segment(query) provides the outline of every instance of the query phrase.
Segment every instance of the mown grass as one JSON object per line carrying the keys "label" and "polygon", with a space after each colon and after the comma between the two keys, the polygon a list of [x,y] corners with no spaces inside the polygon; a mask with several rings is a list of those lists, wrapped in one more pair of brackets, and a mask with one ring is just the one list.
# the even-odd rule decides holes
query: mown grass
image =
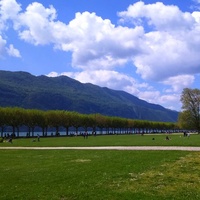
{"label": "mown grass", "polygon": [[34,138],[36,142],[32,142],[33,138],[14,139],[12,144],[6,142],[2,143],[0,143],[0,146],[52,146],[50,147],[59,146],[67,147],[74,146],[199,146],[200,142],[200,135],[194,134],[196,135],[191,135],[189,138],[185,137],[184,138],[182,134],[173,134],[167,135],[172,139],[168,141],[165,140],[166,134],[161,134],[163,135],[143,135],[145,136],[137,135],[119,135],[93,136],[89,136],[88,139],[84,139],[84,138],[80,136],[76,137],[60,137],[44,138],[40,138],[40,142],[37,142],[37,138]]}
{"label": "mown grass", "polygon": [[79,199],[95,200],[104,199],[112,200],[131,199],[150,199],[155,200],[188,199],[192,200],[200,198],[200,190],[199,186],[200,180],[200,154],[196,152],[172,151],[119,151],[81,150],[82,151],[73,150],[1,150],[0,163],[0,176],[1,200],[7,200],[18,199],[23,200],[28,199],[61,200],[68,199],[72,200]]}
{"label": "mown grass", "polygon": [[[29,199],[34,200],[40,199],[41,200],[86,200],[130,200],[134,199],[141,200],[184,200],[188,199],[193,200],[200,199],[200,152],[172,151],[141,151],[89,150],[0,150],[0,176],[1,200],[25,200]],[[179,137],[182,135],[170,135],[171,140],[167,141],[165,139],[166,135],[147,135],[143,136],[139,135],[114,135],[112,136],[92,136],[87,139],[80,137],[41,138],[39,142],[32,142],[32,139],[14,139],[13,144],[7,143],[0,143],[0,147],[9,146],[148,146],[152,145],[165,146],[199,146],[200,135],[193,135],[189,138]]]}

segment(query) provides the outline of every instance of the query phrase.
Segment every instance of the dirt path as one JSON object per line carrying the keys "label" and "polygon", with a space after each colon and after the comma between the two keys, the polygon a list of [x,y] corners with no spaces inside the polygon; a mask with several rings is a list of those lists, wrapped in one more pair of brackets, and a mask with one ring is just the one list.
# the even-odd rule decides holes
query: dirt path
{"label": "dirt path", "polygon": [[188,151],[200,151],[200,147],[189,147],[171,146],[103,146],[101,147],[0,147],[0,150],[171,150]]}

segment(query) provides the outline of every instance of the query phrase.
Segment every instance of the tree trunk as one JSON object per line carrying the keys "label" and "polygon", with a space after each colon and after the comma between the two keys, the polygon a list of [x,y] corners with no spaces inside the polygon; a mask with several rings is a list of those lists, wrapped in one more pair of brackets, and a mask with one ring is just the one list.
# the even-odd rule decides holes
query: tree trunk
{"label": "tree trunk", "polygon": [[69,127],[65,127],[66,129],[66,134],[68,137],[69,131]]}

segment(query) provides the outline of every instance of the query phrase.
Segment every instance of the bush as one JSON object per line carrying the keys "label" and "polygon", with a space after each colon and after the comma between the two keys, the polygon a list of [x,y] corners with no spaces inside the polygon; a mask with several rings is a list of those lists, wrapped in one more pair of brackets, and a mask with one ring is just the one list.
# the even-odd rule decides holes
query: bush
{"label": "bush", "polygon": [[4,142],[3,141],[3,138],[0,137],[0,143]]}

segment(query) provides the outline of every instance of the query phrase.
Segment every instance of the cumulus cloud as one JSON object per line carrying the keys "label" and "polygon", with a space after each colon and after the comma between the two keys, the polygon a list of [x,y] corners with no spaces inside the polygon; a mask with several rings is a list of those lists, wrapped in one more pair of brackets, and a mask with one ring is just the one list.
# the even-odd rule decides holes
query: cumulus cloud
{"label": "cumulus cloud", "polygon": [[86,69],[90,68],[93,69],[109,69],[117,66],[126,64],[131,58],[134,55],[140,54],[146,51],[142,38],[144,33],[142,27],[129,28],[120,26],[116,27],[112,24],[110,20],[106,19],[105,20],[93,13],[86,12],[80,13],[76,13],[75,17],[68,25],[56,20],[56,11],[52,6],[49,8],[44,8],[42,4],[34,3],[27,7],[26,12],[20,14],[19,19],[15,26],[17,27],[21,39],[36,45],[53,44],[55,48],[65,51],[72,51],[72,65],[77,68]]}
{"label": "cumulus cloud", "polygon": [[83,12],[85,13],[77,13],[75,19],[71,21],[68,27],[71,30],[76,33],[71,44],[74,48],[73,55],[73,65],[83,68],[88,67],[92,69],[109,69],[115,66],[122,65],[126,63],[130,60],[132,56],[142,53],[145,51],[142,39],[143,33],[143,27],[129,28],[120,26],[116,27],[108,20],[104,20],[100,17],[99,17],[94,13]]}
{"label": "cumulus cloud", "polygon": [[20,58],[21,57],[20,53],[18,49],[14,48],[14,47],[11,43],[11,46],[10,44],[8,48],[5,49],[7,49],[7,53],[11,56]]}
{"label": "cumulus cloud", "polygon": [[159,2],[152,4],[145,4],[144,2],[140,1],[128,7],[127,11],[119,12],[119,14],[118,14],[124,21],[128,20],[135,24],[143,24],[144,20],[146,20],[149,26],[153,26],[156,30],[165,31],[171,31],[178,30],[178,31],[190,28],[192,25],[194,20],[190,13],[186,12],[182,12],[177,6],[171,5],[164,5],[163,3]]}
{"label": "cumulus cloud", "polygon": [[154,4],[144,4],[144,2],[140,1],[128,7],[127,11],[120,12],[119,15],[124,22],[130,21],[134,24],[145,22],[148,24],[147,28],[145,30],[145,36],[144,38],[146,46],[148,46],[148,53],[144,55],[139,55],[132,59],[137,68],[137,72],[145,79],[154,80],[159,80],[159,81],[167,79],[168,77],[187,74],[192,74],[199,73],[200,71],[199,65],[200,59],[199,55],[200,51],[199,29],[200,25],[199,20],[199,12],[196,11],[195,13],[183,12],[176,6],[167,6],[162,3],[158,2]]}
{"label": "cumulus cloud", "polygon": [[172,89],[173,90],[169,90],[166,92],[179,92],[183,90],[183,88],[186,88],[190,86],[194,81],[194,76],[190,75],[178,75],[180,76],[170,77],[164,81],[162,82],[166,85],[170,85]]}
{"label": "cumulus cloud", "polygon": [[[200,73],[199,65],[200,61],[199,55],[200,51],[199,26],[200,28],[200,12],[196,11],[194,13],[182,12],[177,6],[165,5],[160,2],[152,4],[146,4],[141,1],[127,7],[127,11],[117,13],[124,22],[128,21],[133,23],[132,27],[124,26],[115,26],[110,20],[101,18],[94,13],[85,12],[81,13],[76,13],[75,18],[66,24],[55,19],[57,15],[54,7],[45,8],[42,4],[35,2],[29,5],[26,10],[18,15],[18,19],[15,23],[15,27],[18,29],[21,39],[36,45],[53,44],[55,48],[59,49],[63,51],[68,51],[72,52],[72,65],[77,68],[84,70],[97,70],[102,69],[107,70],[111,70],[118,66],[124,66],[132,61],[134,71],[137,66],[137,73],[141,75],[143,79],[149,80],[160,81],[167,79],[168,77],[188,74]],[[143,25],[147,22],[147,26]],[[19,12],[19,8],[16,10]]]}
{"label": "cumulus cloud", "polygon": [[28,42],[32,43],[36,45],[41,44],[39,45],[49,44],[54,39],[52,33],[52,32],[56,31],[52,28],[53,20],[57,19],[56,18],[56,11],[53,6],[48,7],[50,8],[45,8],[42,4],[35,2],[34,2],[27,7],[25,12],[19,14],[18,18],[15,22],[15,28],[19,30],[19,34],[20,38]]}
{"label": "cumulus cloud", "polygon": [[0,12],[1,20],[3,21],[10,20],[14,20],[16,19],[18,14],[21,10],[21,8],[20,4],[17,3],[16,0],[1,0],[0,3]]}
{"label": "cumulus cloud", "polygon": [[0,58],[1,58],[7,55],[10,56],[14,57],[21,58],[21,55],[19,50],[15,48],[14,48],[13,44],[10,44],[8,47],[7,45],[7,41],[5,39],[4,40],[0,34]]}
{"label": "cumulus cloud", "polygon": [[7,41],[6,41],[4,32],[9,28],[10,24],[8,21],[11,21],[16,19],[19,12],[20,12],[21,8],[19,4],[14,0],[1,0],[0,3],[0,56],[6,55],[6,52],[9,56],[20,57],[21,57],[19,50],[15,49],[13,45],[11,43],[8,47],[7,45]]}
{"label": "cumulus cloud", "polygon": [[[115,25],[108,19],[104,19],[95,13],[90,13],[86,11],[82,13],[76,13],[74,19],[67,24],[57,20],[57,13],[55,8],[51,5],[45,8],[41,3],[35,2],[27,6],[26,10],[22,10],[20,5],[14,0],[0,0],[0,33],[9,28],[11,21],[14,29],[18,34],[20,39],[37,46],[38,45],[47,45],[52,44],[54,48],[67,52],[71,52],[72,56],[71,64],[79,72],[67,72],[62,75],[67,75],[82,82],[90,82],[102,86],[106,86],[110,88],[124,90],[139,97],[147,100],[151,102],[163,102],[167,100],[173,102],[178,97],[174,93],[179,93],[183,87],[188,86],[194,82],[194,75],[200,73],[200,69],[199,65],[200,61],[200,11],[194,11],[193,13],[181,11],[177,6],[171,5],[165,5],[160,2],[149,4],[140,1],[131,5],[124,11],[118,13],[120,25]],[[19,57],[21,56],[19,51],[12,44],[6,47],[6,39],[0,34],[0,56],[5,49],[9,55]],[[132,71],[137,73],[143,80],[139,82],[129,75],[118,72],[119,67],[125,67],[132,65]],[[168,94],[165,94],[156,90],[147,83],[149,80],[153,82],[159,82],[166,89],[162,90]],[[56,76],[61,75],[53,71],[49,76]]]}

